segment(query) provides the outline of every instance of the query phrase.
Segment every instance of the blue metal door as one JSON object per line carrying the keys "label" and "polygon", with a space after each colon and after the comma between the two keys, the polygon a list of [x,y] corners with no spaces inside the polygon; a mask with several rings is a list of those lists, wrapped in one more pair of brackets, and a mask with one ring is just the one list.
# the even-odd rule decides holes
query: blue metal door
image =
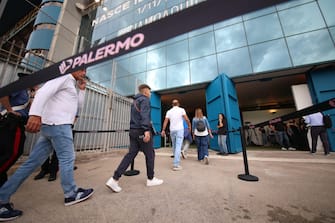
{"label": "blue metal door", "polygon": [[[313,103],[316,104],[327,100],[335,97],[335,69],[333,68],[327,68],[325,69],[324,69],[313,71],[309,74],[309,80],[308,84],[312,94]],[[332,128],[327,130],[330,147],[330,151],[335,151],[335,129],[334,127]],[[331,116],[333,126],[335,126],[335,109],[331,109],[326,111],[322,112]]]}
{"label": "blue metal door", "polygon": [[[206,90],[206,101],[207,117],[210,124],[212,130],[217,130],[218,114],[223,113],[227,120],[227,127],[228,131],[234,130],[238,130],[241,126],[241,121],[239,108],[237,96],[234,84],[225,74],[220,75],[209,84]],[[237,153],[242,151],[242,147],[241,136],[239,131],[235,131],[227,133],[227,143],[228,149],[230,153]],[[211,148],[218,150],[217,135],[210,141]]]}
{"label": "blue metal door", "polygon": [[[161,97],[157,93],[153,92],[152,91],[150,100],[151,102],[151,117],[153,124],[154,129],[158,132],[162,131],[161,130]],[[160,148],[161,146],[161,137],[160,135],[156,135],[153,137],[154,143],[154,148]]]}

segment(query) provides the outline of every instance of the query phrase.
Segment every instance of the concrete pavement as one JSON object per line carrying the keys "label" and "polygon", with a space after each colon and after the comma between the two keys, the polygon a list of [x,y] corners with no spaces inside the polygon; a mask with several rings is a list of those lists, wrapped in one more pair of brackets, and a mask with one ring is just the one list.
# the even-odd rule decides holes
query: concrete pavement
{"label": "concrete pavement", "polygon": [[249,165],[250,174],[260,177],[258,182],[248,182],[237,179],[237,175],[244,172],[242,153],[228,156],[217,156],[215,151],[210,151],[210,162],[208,166],[196,160],[196,150],[192,148],[187,160],[182,160],[183,171],[172,171],[171,149],[166,148],[156,150],[155,176],[164,180],[164,184],[156,187],[146,187],[146,173],[144,156],[140,152],[135,161],[135,168],[141,171],[140,175],[128,177],[124,176],[120,179],[121,193],[113,193],[106,187],[105,183],[121,160],[127,150],[118,150],[108,153],[96,153],[78,154],[76,164],[78,168],[75,172],[75,178],[79,187],[91,187],[95,188],[95,194],[88,200],[73,206],[65,207],[63,201],[63,195],[60,185],[59,178],[54,182],[48,182],[46,178],[39,181],[33,181],[33,174],[20,188],[12,198],[15,208],[25,211],[23,216],[13,222],[24,223],[54,222],[103,223],[138,223],[215,222],[239,223],[248,222],[322,223],[335,222],[335,154],[325,157],[321,152],[315,155],[311,155],[304,151],[248,151]]}

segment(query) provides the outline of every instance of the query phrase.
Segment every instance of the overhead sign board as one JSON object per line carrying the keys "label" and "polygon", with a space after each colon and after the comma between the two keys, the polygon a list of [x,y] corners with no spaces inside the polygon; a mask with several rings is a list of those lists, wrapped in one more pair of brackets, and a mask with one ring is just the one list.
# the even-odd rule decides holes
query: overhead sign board
{"label": "overhead sign board", "polygon": [[273,5],[288,1],[286,0],[206,0],[196,5],[169,16],[165,18],[149,24],[101,44],[90,49],[85,52],[69,57],[31,75],[9,84],[7,86],[0,88],[0,97],[8,95],[13,92],[31,87],[74,71],[106,61],[138,49],[149,46],[190,31],[218,22]]}

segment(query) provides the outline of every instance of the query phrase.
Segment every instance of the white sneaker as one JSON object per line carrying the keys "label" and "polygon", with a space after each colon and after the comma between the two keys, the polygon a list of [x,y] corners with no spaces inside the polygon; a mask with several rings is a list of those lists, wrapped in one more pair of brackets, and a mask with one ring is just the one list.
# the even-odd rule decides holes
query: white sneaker
{"label": "white sneaker", "polygon": [[155,177],[151,180],[147,179],[147,185],[148,187],[153,186],[157,186],[162,184],[163,182],[163,180],[161,179],[159,179]]}
{"label": "white sneaker", "polygon": [[209,160],[208,156],[205,156],[204,161],[207,166],[209,164]]}
{"label": "white sneaker", "polygon": [[293,151],[297,150],[296,149],[292,147],[289,147],[288,150]]}
{"label": "white sneaker", "polygon": [[182,168],[179,164],[178,166],[174,166],[172,169],[175,171],[183,170],[182,169]]}
{"label": "white sneaker", "polygon": [[283,147],[280,149],[285,151],[288,150],[284,147]]}
{"label": "white sneaker", "polygon": [[118,185],[118,181],[114,180],[114,178],[112,177],[106,182],[106,186],[112,190],[117,193],[121,192],[122,188]]}

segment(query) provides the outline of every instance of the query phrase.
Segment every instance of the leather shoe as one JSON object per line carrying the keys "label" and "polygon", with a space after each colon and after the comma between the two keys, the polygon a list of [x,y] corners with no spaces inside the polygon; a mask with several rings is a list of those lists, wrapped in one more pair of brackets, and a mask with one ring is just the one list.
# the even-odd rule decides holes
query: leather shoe
{"label": "leather shoe", "polygon": [[55,174],[50,174],[48,180],[49,181],[55,181],[57,179],[57,175]]}
{"label": "leather shoe", "polygon": [[46,171],[42,170],[34,177],[34,180],[38,180],[44,178],[44,176],[48,173]]}

